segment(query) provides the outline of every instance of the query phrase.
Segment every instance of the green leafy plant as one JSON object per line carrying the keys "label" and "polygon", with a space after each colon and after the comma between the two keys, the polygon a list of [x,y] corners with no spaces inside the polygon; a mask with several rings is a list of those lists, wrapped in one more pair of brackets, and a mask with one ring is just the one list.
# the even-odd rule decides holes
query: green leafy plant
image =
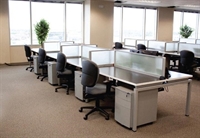
{"label": "green leafy plant", "polygon": [[193,30],[192,28],[187,25],[183,25],[185,26],[181,26],[180,29],[180,34],[182,37],[183,38],[187,38],[192,34]]}
{"label": "green leafy plant", "polygon": [[42,47],[43,49],[43,44],[47,37],[50,29],[49,24],[46,20],[42,19],[35,25],[35,31],[37,36],[38,42]]}

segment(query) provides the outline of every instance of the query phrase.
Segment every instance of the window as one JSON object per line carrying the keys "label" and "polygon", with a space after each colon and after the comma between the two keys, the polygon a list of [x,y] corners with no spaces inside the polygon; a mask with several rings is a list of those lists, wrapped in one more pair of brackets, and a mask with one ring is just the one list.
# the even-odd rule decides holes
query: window
{"label": "window", "polygon": [[74,4],[70,3],[66,5],[66,14],[67,12],[66,19],[67,36],[67,41],[73,41],[79,43],[83,42],[83,38],[82,35],[83,37],[82,33],[83,35],[82,28],[82,23],[83,25],[82,21],[83,19],[82,15],[83,15],[82,9],[82,5],[80,4]]}
{"label": "window", "polygon": [[193,13],[185,12],[183,16],[184,17],[183,20],[183,25],[187,24],[189,26],[194,30],[190,37],[188,38],[195,38],[195,36],[196,30],[195,30],[197,23],[197,13]]}
{"label": "window", "polygon": [[193,29],[194,30],[190,37],[188,38],[197,39],[200,37],[200,31],[199,26],[200,28],[200,22],[199,24],[200,20],[199,15],[200,15],[199,13],[189,12],[178,11],[174,11],[174,15],[173,32],[173,39],[174,41],[178,41],[181,36],[179,35],[180,29],[180,27],[183,25],[187,25]]}
{"label": "window", "polygon": [[44,19],[48,22],[50,26],[50,30],[47,39],[47,41],[74,41],[78,43],[82,43],[83,39],[82,26],[83,22],[81,21],[83,20],[82,16],[83,12],[82,3],[65,3],[64,1],[46,0],[13,0],[9,0],[9,6],[10,28],[10,38],[11,42],[10,42],[12,46],[16,45],[33,44],[38,44],[37,38],[35,32],[34,27],[39,20]]}
{"label": "window", "polygon": [[157,15],[157,10],[155,9],[138,8],[128,7],[114,7],[114,36],[113,38],[114,42],[120,41],[119,42],[125,41],[124,40],[125,38],[142,39],[155,40],[156,38],[156,33]]}
{"label": "window", "polygon": [[143,38],[144,26],[144,10],[142,9],[137,8],[133,8],[125,7],[127,8],[123,8],[123,41],[126,38],[132,38],[141,39]]}
{"label": "window", "polygon": [[39,22],[41,19],[45,19],[49,24],[50,28],[49,33],[47,39],[47,41],[63,41],[65,40],[64,35],[64,4],[62,3],[57,3],[39,2],[32,2],[32,28],[33,44],[38,44],[37,38],[35,32],[34,27],[38,21]]}
{"label": "window", "polygon": [[173,41],[179,41],[180,36],[179,31],[180,33],[180,28],[182,25],[181,21],[182,19],[182,13],[178,11],[176,11],[174,12],[173,25]]}
{"label": "window", "polygon": [[121,42],[121,28],[122,14],[121,15],[122,11],[122,8],[120,7],[114,7],[114,20],[113,24],[114,30],[113,28],[114,32],[113,35],[114,33],[114,42]]}
{"label": "window", "polygon": [[27,1],[9,1],[9,11],[10,17],[9,15],[10,25],[10,35],[11,45],[29,44],[31,43],[30,32],[30,11],[29,2]]}
{"label": "window", "polygon": [[145,26],[146,24],[145,29],[145,39],[148,40],[155,40],[156,36],[156,30],[157,22],[156,24],[157,20],[157,10],[153,9],[146,9],[146,17]]}

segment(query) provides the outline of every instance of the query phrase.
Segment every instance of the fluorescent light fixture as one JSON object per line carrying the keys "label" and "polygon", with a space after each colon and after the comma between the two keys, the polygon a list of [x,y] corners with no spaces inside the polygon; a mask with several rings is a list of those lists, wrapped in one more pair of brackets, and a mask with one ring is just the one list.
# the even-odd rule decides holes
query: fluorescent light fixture
{"label": "fluorescent light fixture", "polygon": [[182,5],[185,7],[197,8],[200,7],[200,5]]}
{"label": "fluorescent light fixture", "polygon": [[160,1],[150,0],[139,0],[136,2],[147,3],[160,3]]}

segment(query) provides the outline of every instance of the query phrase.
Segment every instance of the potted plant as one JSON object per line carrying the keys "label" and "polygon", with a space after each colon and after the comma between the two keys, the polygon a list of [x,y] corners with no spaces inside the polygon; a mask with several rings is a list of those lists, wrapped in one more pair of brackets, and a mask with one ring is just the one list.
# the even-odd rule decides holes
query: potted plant
{"label": "potted plant", "polygon": [[49,29],[49,24],[46,20],[42,19],[37,23],[36,22],[35,29],[35,30],[37,37],[38,42],[41,46],[43,49],[43,44],[46,39],[48,35],[49,31],[50,27]]}
{"label": "potted plant", "polygon": [[183,38],[187,38],[192,34],[193,30],[192,28],[187,25],[183,25],[185,26],[181,26],[180,29],[180,34],[182,37]]}

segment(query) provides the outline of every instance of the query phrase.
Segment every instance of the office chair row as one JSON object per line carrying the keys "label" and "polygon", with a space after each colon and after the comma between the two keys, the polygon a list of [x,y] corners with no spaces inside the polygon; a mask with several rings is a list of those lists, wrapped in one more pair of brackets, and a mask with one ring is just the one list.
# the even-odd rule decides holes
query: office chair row
{"label": "office chair row", "polygon": [[[107,106],[103,106],[105,107],[100,106],[100,100],[104,98],[104,96],[108,94],[110,91],[111,86],[110,85],[111,83],[102,84],[97,82],[99,77],[99,69],[97,65],[93,62],[89,60],[85,60],[83,61],[82,62],[82,75],[81,84],[83,85],[85,96],[84,94],[84,99],[95,99],[95,106],[88,106],[80,107],[79,112],[82,112],[84,108],[85,109],[92,109],[84,116],[84,120],[88,120],[88,115],[96,111],[99,111],[104,116],[106,120],[109,120],[109,114],[103,109],[112,109],[113,112],[113,107]],[[57,55],[56,72],[57,70],[57,78],[67,80],[64,82],[68,82],[65,84],[61,84],[62,86],[55,88],[55,92],[57,92],[57,90],[61,88],[65,88],[66,89],[66,93],[68,96],[69,92],[69,88],[71,87],[72,81],[74,78],[74,68],[71,70],[67,68],[66,55],[60,52]],[[38,75],[37,79],[42,76],[41,82],[45,78],[49,76],[47,76],[48,68],[48,61],[46,55],[46,51],[40,47],[38,55],[39,66],[42,70],[42,74]],[[28,53],[26,56],[31,57],[30,52],[31,54],[31,50],[29,46],[25,45],[25,52]]]}

